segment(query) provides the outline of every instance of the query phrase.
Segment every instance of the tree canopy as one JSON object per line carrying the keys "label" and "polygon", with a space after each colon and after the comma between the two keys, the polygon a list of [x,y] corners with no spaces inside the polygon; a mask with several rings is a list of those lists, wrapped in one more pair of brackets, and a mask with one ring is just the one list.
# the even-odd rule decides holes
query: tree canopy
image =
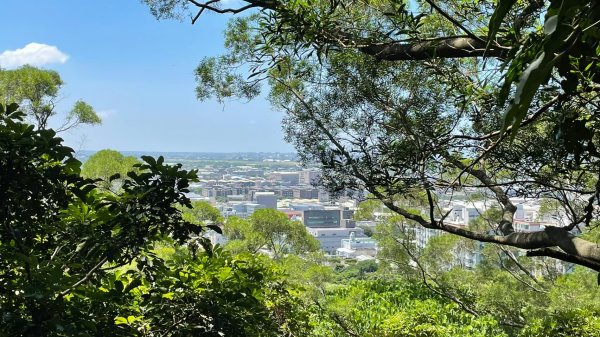
{"label": "tree canopy", "polygon": [[[128,172],[134,170],[134,166],[140,163],[138,159],[133,156],[125,156],[117,151],[109,149],[104,149],[95,153],[86,160],[83,164],[81,174],[84,178],[100,179],[101,186],[107,189],[119,189],[119,183],[115,184],[120,177],[125,178]],[[119,178],[116,177],[117,174]]]}
{"label": "tree canopy", "polygon": [[[64,83],[57,71],[38,68],[27,65],[13,70],[0,69],[0,95],[1,103],[5,105],[15,102],[19,104],[21,109],[36,125],[40,129],[47,129],[50,117],[58,114],[56,108],[59,98],[60,90]],[[59,131],[63,131],[74,127],[80,124],[96,125],[101,123],[101,118],[97,115],[92,106],[82,100],[78,100],[74,104],[70,111],[67,112],[65,118],[60,126],[55,128]]]}
{"label": "tree canopy", "polygon": [[[600,8],[595,1],[510,1],[441,2],[426,0],[413,2],[367,0],[307,1],[247,0],[236,6],[220,1],[174,1],[146,0],[155,15],[160,18],[191,16],[193,23],[206,12],[249,14],[231,19],[225,42],[227,55],[204,59],[197,68],[197,98],[257,97],[264,82],[269,83],[271,104],[287,113],[284,125],[288,140],[293,143],[304,161],[320,163],[323,171],[321,183],[332,191],[367,190],[393,211],[421,227],[436,229],[474,240],[526,249],[529,256],[547,256],[600,270],[600,250],[596,243],[576,234],[596,227],[599,184],[598,119],[598,47]],[[442,197],[475,192],[493,201],[503,214],[500,221],[482,230],[451,225]],[[556,199],[566,216],[564,226],[548,226],[540,232],[516,232],[514,226],[516,208],[511,197]],[[404,195],[420,195],[426,202],[417,212],[396,200]],[[249,75],[239,69],[250,69]]]}
{"label": "tree canopy", "polygon": [[289,219],[286,214],[272,209],[258,209],[247,219],[232,217],[228,219],[224,226],[224,233],[227,238],[231,240],[228,244],[229,249],[246,251],[257,253],[261,248],[265,248],[272,252],[276,260],[290,253],[297,254],[301,254],[318,250],[319,246],[319,242],[305,230],[305,226],[301,222]]}

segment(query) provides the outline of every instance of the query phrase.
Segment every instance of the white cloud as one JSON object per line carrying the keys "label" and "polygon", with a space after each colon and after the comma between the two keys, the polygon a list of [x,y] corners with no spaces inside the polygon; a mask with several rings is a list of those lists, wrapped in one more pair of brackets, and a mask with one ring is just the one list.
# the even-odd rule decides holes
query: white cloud
{"label": "white cloud", "polygon": [[65,63],[69,57],[55,46],[53,46],[32,42],[22,48],[14,50],[7,50],[0,54],[0,66],[6,68],[13,68],[25,65],[27,64],[35,66],[39,66],[52,63]]}

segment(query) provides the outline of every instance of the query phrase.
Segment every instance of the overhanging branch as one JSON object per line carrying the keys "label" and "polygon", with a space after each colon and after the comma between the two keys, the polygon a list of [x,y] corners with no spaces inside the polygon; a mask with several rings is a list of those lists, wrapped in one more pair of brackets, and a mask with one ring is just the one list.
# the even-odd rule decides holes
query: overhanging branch
{"label": "overhanging branch", "polygon": [[374,57],[381,60],[395,61],[404,60],[423,60],[435,58],[455,58],[478,57],[487,57],[504,58],[511,48],[496,46],[492,46],[486,51],[486,40],[465,36],[458,37],[447,37],[430,40],[405,43],[396,43],[374,44],[359,48],[361,51]]}
{"label": "overhanging branch", "polygon": [[531,257],[549,257],[568,262],[584,266],[597,271],[600,271],[600,263],[583,258],[573,255],[568,254],[558,250],[549,248],[542,248],[544,249],[532,250],[526,252],[526,256]]}
{"label": "overhanging branch", "polygon": [[[452,21],[468,34],[464,36],[453,36],[410,42],[386,42],[367,44],[360,43],[359,45],[344,42],[356,41],[357,36],[352,37],[342,32],[336,32],[330,42],[342,46],[357,46],[359,50],[378,59],[391,61],[408,60],[423,60],[437,58],[493,57],[502,59],[507,55],[511,48],[494,43],[488,46],[487,37],[474,35],[459,23]],[[221,8],[217,6],[223,0],[212,0],[206,1],[186,0],[200,10],[192,20],[194,24],[203,11],[207,10],[218,13],[224,13],[237,14],[253,8],[265,9],[275,11],[284,9],[282,2],[275,0],[244,0],[245,5],[235,8]]]}

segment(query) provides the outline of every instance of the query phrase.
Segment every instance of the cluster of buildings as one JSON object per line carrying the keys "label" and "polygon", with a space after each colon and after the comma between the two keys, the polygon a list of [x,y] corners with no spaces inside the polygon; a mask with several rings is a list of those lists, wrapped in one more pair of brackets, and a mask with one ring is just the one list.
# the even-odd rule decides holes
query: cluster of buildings
{"label": "cluster of buildings", "polygon": [[329,201],[329,195],[324,191],[314,187],[312,183],[318,180],[318,171],[309,169],[298,171],[280,172],[282,171],[269,172],[264,169],[248,166],[241,166],[234,169],[226,169],[200,170],[198,174],[201,180],[190,187],[197,192],[194,197],[221,202],[230,201],[252,201],[256,198],[255,193],[272,192],[280,199],[316,199],[322,202]]}
{"label": "cluster of buildings", "polygon": [[[208,201],[215,205],[224,217],[234,216],[244,218],[251,216],[258,209],[276,209],[286,214],[290,219],[302,222],[309,233],[319,241],[321,249],[328,254],[349,257],[374,258],[377,251],[376,242],[365,235],[363,229],[356,226],[353,216],[357,204],[355,200],[347,199],[331,200],[328,193],[314,186],[319,177],[318,171],[309,169],[294,171],[257,172],[257,169],[248,167],[238,167],[236,171],[223,174],[220,179],[205,179],[214,176],[214,172],[200,172],[201,180],[191,188],[197,192],[190,195],[191,199]],[[213,233],[211,239],[217,242],[223,242],[223,238]]]}
{"label": "cluster of buildings", "polygon": [[[189,197],[209,201],[219,209],[224,217],[235,216],[245,218],[251,216],[256,210],[265,208],[276,209],[284,213],[291,219],[301,221],[305,226],[307,231],[319,241],[322,250],[328,254],[349,258],[375,258],[378,249],[376,241],[365,234],[365,227],[372,226],[391,213],[383,211],[375,213],[375,220],[358,223],[352,219],[357,206],[356,201],[348,198],[332,200],[326,192],[316,187],[314,183],[319,179],[319,172],[310,168],[294,171],[269,171],[251,166],[240,166],[224,171],[199,171],[201,181],[191,188],[196,191]],[[560,216],[556,214],[544,214],[540,212],[540,199],[512,199],[513,203],[517,206],[514,225],[515,230],[525,232],[541,231],[547,226],[560,226]],[[482,216],[493,205],[482,201],[441,200],[444,211],[449,213],[445,223],[460,227],[467,227],[474,220]],[[473,249],[457,249],[455,253],[456,263],[470,269],[482,261],[481,252],[483,245],[479,244]],[[441,231],[415,226],[413,230],[413,242],[417,248],[424,249],[432,238],[444,234]],[[222,243],[223,238],[212,238]]]}
{"label": "cluster of buildings", "polygon": [[[367,239],[362,228],[357,227],[353,217],[356,204],[353,200],[337,201],[321,201],[317,199],[304,199],[282,198],[272,191],[253,192],[253,198],[249,201],[232,198],[228,198],[228,202],[217,203],[217,207],[225,217],[231,216],[248,217],[257,209],[268,208],[275,209],[287,215],[289,219],[299,221],[303,223],[307,231],[319,241],[321,250],[330,255],[343,255],[337,251],[343,247],[342,240],[353,238],[355,243],[357,237]],[[376,243],[371,239],[371,248],[367,255],[374,258],[376,254]],[[347,252],[352,246],[347,246],[343,256],[348,257],[357,257],[359,251]],[[365,253],[363,248],[360,253]]]}

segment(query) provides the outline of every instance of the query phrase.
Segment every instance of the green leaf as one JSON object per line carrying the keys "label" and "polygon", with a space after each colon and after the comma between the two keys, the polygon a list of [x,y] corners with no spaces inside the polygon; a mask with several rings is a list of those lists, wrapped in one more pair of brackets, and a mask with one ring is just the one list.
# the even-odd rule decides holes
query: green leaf
{"label": "green leaf", "polygon": [[128,322],[127,318],[119,316],[115,318],[115,324],[118,325],[128,324]]}
{"label": "green leaf", "polygon": [[[561,2],[556,2],[550,7],[544,28],[546,35],[543,41],[541,50],[522,73],[519,79],[514,97],[508,106],[505,115],[504,124],[501,131],[505,132],[508,127],[512,126],[511,135],[511,141],[515,137],[521,122],[526,116],[532,101],[541,86],[547,82],[556,64],[563,56],[562,50],[563,46],[568,45],[568,40],[573,37],[573,27],[560,21],[565,19],[561,17],[568,6],[560,6]],[[510,66],[513,67],[520,67],[520,62]]]}
{"label": "green leaf", "polygon": [[6,114],[9,115],[17,111],[18,111],[19,106],[20,105],[16,103],[12,103],[6,106]]}
{"label": "green leaf", "polygon": [[495,38],[504,19],[510,10],[516,2],[516,0],[499,0],[498,5],[492,15],[489,22],[488,43],[488,47]]}
{"label": "green leaf", "polygon": [[554,33],[558,25],[559,21],[559,16],[557,15],[553,15],[547,19],[544,25],[544,34],[549,35],[550,35]]}
{"label": "green leaf", "polygon": [[124,288],[124,287],[123,283],[119,280],[118,280],[114,282],[115,289],[119,292],[123,292]]}
{"label": "green leaf", "polygon": [[221,230],[220,226],[216,225],[206,225],[206,227],[220,234],[223,234],[222,229]]}
{"label": "green leaf", "polygon": [[226,279],[230,277],[232,273],[232,269],[229,267],[225,267],[221,268],[217,277],[221,282],[225,281]]}
{"label": "green leaf", "polygon": [[127,287],[122,291],[124,292],[128,292],[141,285],[142,283],[142,281],[138,278],[136,278],[127,285]]}
{"label": "green leaf", "polygon": [[142,160],[152,166],[156,166],[157,164],[156,160],[153,157],[144,155],[145,156],[141,156]]}

